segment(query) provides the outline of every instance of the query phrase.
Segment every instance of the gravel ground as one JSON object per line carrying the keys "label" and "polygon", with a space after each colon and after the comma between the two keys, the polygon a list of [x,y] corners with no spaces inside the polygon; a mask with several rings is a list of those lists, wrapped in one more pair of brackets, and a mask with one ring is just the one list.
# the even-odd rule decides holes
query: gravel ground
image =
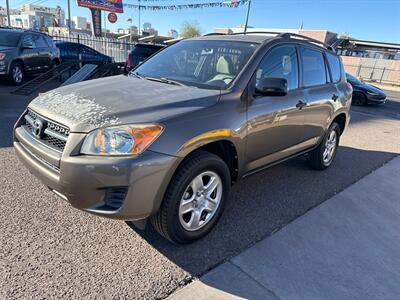
{"label": "gravel ground", "polygon": [[161,239],[152,231],[139,235],[123,222],[113,221],[90,215],[74,209],[51,193],[18,162],[11,145],[11,135],[12,125],[27,103],[26,99],[2,93],[0,87],[0,208],[2,221],[0,226],[0,299],[54,298],[82,299],[146,298],[151,299],[163,297],[188,281],[191,277],[199,275],[265,237],[369,173],[400,153],[400,93],[390,93],[392,101],[381,107],[363,107],[353,109],[351,125],[342,137],[341,145],[333,167],[323,173],[308,169],[304,158],[297,158],[245,179],[234,187],[227,208],[216,229],[199,242],[186,246],[174,246]]}

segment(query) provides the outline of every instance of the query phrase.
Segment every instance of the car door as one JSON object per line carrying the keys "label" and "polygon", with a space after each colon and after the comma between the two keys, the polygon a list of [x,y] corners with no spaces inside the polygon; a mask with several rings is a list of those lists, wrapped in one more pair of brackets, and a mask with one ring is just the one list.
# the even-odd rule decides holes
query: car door
{"label": "car door", "polygon": [[299,88],[299,67],[297,50],[296,46],[292,44],[276,46],[268,52],[262,60],[253,78],[253,83],[250,84],[250,93],[254,93],[254,87],[258,80],[264,77],[272,77],[285,78],[288,82],[288,93],[284,96],[253,96],[250,100],[248,106],[248,132],[246,148],[246,153],[248,162],[247,171],[254,169],[291,155],[301,150],[305,147],[304,143],[305,139],[303,125],[304,127],[304,116],[301,103],[305,103],[305,96],[303,90]]}
{"label": "car door", "polygon": [[23,60],[26,71],[33,71],[37,70],[39,63],[39,57],[38,52],[35,45],[33,35],[31,34],[25,34],[22,39],[21,44],[21,57]]}
{"label": "car door", "polygon": [[52,55],[49,46],[42,35],[36,34],[34,36],[34,41],[38,54],[38,70],[48,69],[51,65],[52,60],[51,62]]}
{"label": "car door", "polygon": [[300,52],[302,71],[302,85],[306,93],[306,100],[307,104],[304,108],[303,111],[305,115],[305,123],[304,127],[306,139],[314,140],[315,144],[324,133],[330,119],[334,112],[334,98],[338,97],[336,87],[331,81],[329,71],[325,61],[324,50],[315,47],[301,46],[300,48]]}

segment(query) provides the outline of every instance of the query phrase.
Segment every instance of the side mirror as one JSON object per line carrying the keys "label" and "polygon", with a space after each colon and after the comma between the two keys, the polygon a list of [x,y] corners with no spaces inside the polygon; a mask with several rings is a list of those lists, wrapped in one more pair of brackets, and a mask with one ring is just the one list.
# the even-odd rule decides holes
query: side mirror
{"label": "side mirror", "polygon": [[288,84],[287,80],[283,78],[279,78],[267,77],[268,78],[263,78],[259,80],[255,87],[255,91],[257,95],[258,94],[266,96],[283,96],[287,94],[288,92]]}

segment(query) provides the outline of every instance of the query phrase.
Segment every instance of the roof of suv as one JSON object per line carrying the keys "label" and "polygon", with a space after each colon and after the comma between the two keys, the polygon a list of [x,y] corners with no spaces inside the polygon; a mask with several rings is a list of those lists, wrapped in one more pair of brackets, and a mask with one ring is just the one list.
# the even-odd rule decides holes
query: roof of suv
{"label": "roof of suv", "polygon": [[256,43],[262,43],[267,40],[276,37],[276,36],[269,34],[235,34],[231,35],[219,34],[208,34],[210,35],[206,35],[199,37],[193,39],[200,40],[219,40],[234,41],[238,41]]}
{"label": "roof of suv", "polygon": [[49,35],[43,32],[37,31],[36,31],[28,29],[17,28],[7,27],[0,27],[0,30],[5,31],[17,33],[21,34],[26,33],[33,33],[42,35],[47,36]]}
{"label": "roof of suv", "polygon": [[246,33],[241,33],[225,34],[213,33],[198,37],[193,39],[198,40],[215,40],[222,41],[220,40],[231,41],[238,41],[254,43],[262,43],[268,40],[278,37],[304,44],[312,45],[330,52],[335,53],[335,52],[331,45],[327,44],[323,42],[306,36],[292,33],[261,32],[250,32]]}

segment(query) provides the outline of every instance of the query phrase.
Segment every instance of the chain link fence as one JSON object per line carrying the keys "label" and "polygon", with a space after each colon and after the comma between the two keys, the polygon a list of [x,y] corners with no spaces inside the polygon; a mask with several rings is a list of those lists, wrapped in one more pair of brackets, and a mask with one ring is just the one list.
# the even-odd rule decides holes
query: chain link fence
{"label": "chain link fence", "polygon": [[350,57],[342,56],[342,57],[346,71],[347,72],[366,81],[370,81],[389,84],[396,85],[400,85],[400,60],[377,59],[373,58],[362,58]]}
{"label": "chain link fence", "polygon": [[378,67],[374,67],[359,65],[344,65],[347,72],[366,81],[370,81],[382,83],[386,83],[391,84],[400,85],[400,70],[391,69],[383,67],[383,68]]}
{"label": "chain link fence", "polygon": [[54,41],[63,41],[79,43],[87,46],[92,48],[101,53],[109,56],[113,58],[115,62],[125,62],[127,58],[129,53],[132,49],[134,47],[135,43],[128,42],[123,40],[101,37],[96,37],[84,34],[70,33],[60,33],[58,32],[50,34]]}

